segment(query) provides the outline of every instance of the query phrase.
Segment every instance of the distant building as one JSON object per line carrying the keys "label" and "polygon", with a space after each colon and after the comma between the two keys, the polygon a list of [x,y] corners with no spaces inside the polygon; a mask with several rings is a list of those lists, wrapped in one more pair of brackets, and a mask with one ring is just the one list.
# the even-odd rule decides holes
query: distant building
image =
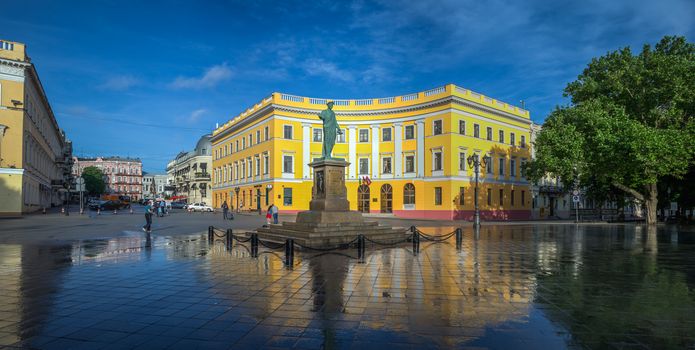
{"label": "distant building", "polygon": [[141,160],[136,158],[110,157],[82,158],[73,157],[73,164],[72,173],[74,177],[80,176],[86,167],[94,166],[102,170],[106,186],[105,193],[128,196],[133,200],[138,200],[142,198],[142,188],[143,180]]}
{"label": "distant building", "polygon": [[212,166],[211,145],[210,139],[212,135],[205,135],[199,139],[194,150],[187,152],[181,152],[171,161],[167,164],[167,176],[168,188],[173,190],[173,199],[186,201],[188,203],[204,202],[207,204],[212,204],[211,174],[209,170]]}
{"label": "distant building", "polygon": [[25,51],[25,44],[0,40],[0,215],[15,215],[39,210],[43,208],[62,204],[67,197],[65,186],[70,183],[70,172],[72,152],[72,144],[66,137],[64,132],[60,129],[40,80],[35,66]]}
{"label": "distant building", "polygon": [[168,197],[172,195],[174,191],[166,191],[167,179],[167,175],[155,174],[147,174],[143,176],[142,191],[142,198],[147,199],[151,199],[161,197]]}

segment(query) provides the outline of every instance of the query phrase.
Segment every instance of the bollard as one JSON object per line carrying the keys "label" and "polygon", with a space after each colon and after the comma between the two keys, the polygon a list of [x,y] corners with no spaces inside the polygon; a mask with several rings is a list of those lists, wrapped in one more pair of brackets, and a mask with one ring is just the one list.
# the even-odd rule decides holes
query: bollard
{"label": "bollard", "polygon": [[61,213],[64,214],[65,212],[65,208],[63,207],[61,207]]}
{"label": "bollard", "polygon": [[286,267],[291,269],[293,267],[294,263],[294,240],[289,238],[287,240],[286,238],[285,249],[285,265]]}
{"label": "bollard", "polygon": [[116,215],[117,215],[117,209],[114,209],[114,210],[113,214]]}
{"label": "bollard", "polygon": [[364,263],[365,257],[365,239],[364,235],[360,234],[358,237],[357,245],[358,251],[358,263]]}
{"label": "bollard", "polygon": [[134,212],[132,206],[130,209],[130,214],[133,214]]}
{"label": "bollard", "polygon": [[43,207],[42,212],[42,214],[46,214],[46,209],[47,208]]}
{"label": "bollard", "polygon": [[254,258],[258,257],[258,247],[259,243],[258,241],[258,237],[257,233],[252,233],[251,240],[251,254]]}
{"label": "bollard", "polygon": [[414,255],[417,255],[419,252],[420,237],[419,232],[418,233],[414,226],[413,225],[411,229],[413,232],[413,251]]}
{"label": "bollard", "polygon": [[459,250],[461,249],[462,243],[462,229],[460,228],[456,228],[455,234],[456,236],[456,249]]}
{"label": "bollard", "polygon": [[226,231],[226,246],[229,251],[233,246],[233,230],[230,228],[229,227]]}
{"label": "bollard", "polygon": [[100,208],[97,208],[97,215],[100,215]]}
{"label": "bollard", "polygon": [[213,226],[209,226],[208,231],[208,239],[209,243],[211,243],[213,242],[214,228]]}

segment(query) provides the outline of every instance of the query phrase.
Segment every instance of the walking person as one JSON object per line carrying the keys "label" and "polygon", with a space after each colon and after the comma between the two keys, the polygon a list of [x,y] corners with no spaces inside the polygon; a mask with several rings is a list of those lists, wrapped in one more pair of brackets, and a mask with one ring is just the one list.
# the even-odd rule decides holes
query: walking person
{"label": "walking person", "polygon": [[270,225],[272,216],[272,209],[273,205],[271,205],[267,208],[266,219],[267,225]]}
{"label": "walking person", "polygon": [[278,218],[279,212],[278,207],[274,204],[272,204],[270,209],[273,219],[274,224],[278,224]]}
{"label": "walking person", "polygon": [[157,210],[158,217],[163,217],[164,215],[164,205],[165,205],[163,201],[160,201],[156,203],[158,203]]}
{"label": "walking person", "polygon": [[145,207],[145,215],[146,223],[142,228],[146,233],[150,233],[151,231],[152,217],[152,202],[148,201],[146,206]]}
{"label": "walking person", "polygon": [[228,214],[229,208],[227,204],[226,200],[225,200],[222,205],[223,215],[223,219],[227,220],[226,219],[228,218]]}

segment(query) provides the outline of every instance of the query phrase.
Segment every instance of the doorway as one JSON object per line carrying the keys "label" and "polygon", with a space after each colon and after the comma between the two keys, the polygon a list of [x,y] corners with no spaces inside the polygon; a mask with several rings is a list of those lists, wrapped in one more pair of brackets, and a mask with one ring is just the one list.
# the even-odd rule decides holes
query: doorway
{"label": "doorway", "polygon": [[370,211],[370,188],[366,185],[360,185],[358,188],[358,211],[362,212],[363,213],[369,213]]}
{"label": "doorway", "polygon": [[392,186],[388,184],[384,184],[381,188],[381,213],[392,213],[392,199],[393,193]]}

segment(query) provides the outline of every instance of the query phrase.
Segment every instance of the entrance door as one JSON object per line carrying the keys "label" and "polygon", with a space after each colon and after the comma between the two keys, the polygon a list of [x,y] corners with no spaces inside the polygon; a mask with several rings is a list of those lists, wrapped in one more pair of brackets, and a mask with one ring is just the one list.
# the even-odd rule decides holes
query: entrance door
{"label": "entrance door", "polygon": [[256,210],[260,211],[261,209],[261,191],[260,189],[256,189],[256,198],[257,206]]}
{"label": "entrance door", "polygon": [[392,213],[392,186],[388,184],[384,184],[381,188],[381,213]]}
{"label": "entrance door", "polygon": [[370,211],[370,188],[366,185],[360,185],[358,188],[358,211],[362,212],[363,213],[369,213]]}

